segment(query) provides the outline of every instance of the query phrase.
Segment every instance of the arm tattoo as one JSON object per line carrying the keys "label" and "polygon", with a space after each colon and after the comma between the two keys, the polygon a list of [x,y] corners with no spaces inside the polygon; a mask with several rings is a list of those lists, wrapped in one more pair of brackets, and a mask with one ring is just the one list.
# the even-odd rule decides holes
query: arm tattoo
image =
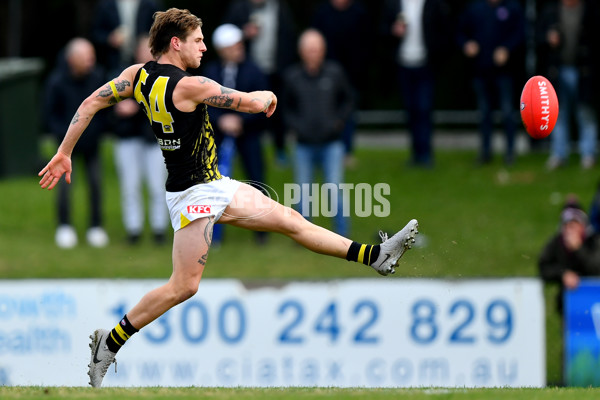
{"label": "arm tattoo", "polygon": [[130,82],[127,80],[122,80],[124,81],[115,82],[115,86],[118,92],[121,92],[125,90],[125,88],[131,86]]}
{"label": "arm tattoo", "polygon": [[226,95],[221,95],[213,96],[206,98],[203,102],[210,105],[222,108],[231,108],[234,99],[225,94]]}
{"label": "arm tattoo", "polygon": [[79,120],[80,115],[79,114],[77,111],[76,112],[72,119],[71,124],[71,125],[75,125]]}
{"label": "arm tattoo", "polygon": [[[225,87],[219,84],[213,80],[209,78],[201,76],[198,76],[197,79],[200,84],[213,84],[218,85],[220,89],[221,95],[217,95],[211,96],[203,100],[203,102],[209,105],[222,108],[232,108],[233,102],[235,100],[228,95],[239,91],[229,88]],[[241,98],[237,106],[238,110],[241,102]]]}
{"label": "arm tattoo", "polygon": [[205,254],[201,256],[201,257],[198,261],[198,263],[204,266],[206,263],[208,255],[208,251],[212,242],[212,238],[214,223],[214,217],[209,217],[209,220],[207,226],[205,227],[204,234],[204,239],[207,245],[207,250]]}
{"label": "arm tattoo", "polygon": [[212,238],[213,230],[215,222],[215,216],[210,216],[212,217],[208,217],[209,221],[206,227],[205,226],[204,237],[205,241],[208,246],[210,246],[212,242]]}
{"label": "arm tattoo", "polygon": [[112,95],[112,90],[108,84],[107,84],[104,89],[100,91],[97,97],[107,97]]}
{"label": "arm tattoo", "polygon": [[216,83],[216,82],[209,78],[207,78],[203,76],[196,77],[200,84],[211,83],[217,84]]}
{"label": "arm tattoo", "polygon": [[[104,88],[104,89],[100,91],[97,97],[111,97],[108,101],[109,104],[112,105],[116,104],[119,101],[114,97],[113,90],[108,83]],[[118,93],[124,91],[126,87],[131,86],[130,82],[127,80],[124,80],[115,82],[115,87]]]}

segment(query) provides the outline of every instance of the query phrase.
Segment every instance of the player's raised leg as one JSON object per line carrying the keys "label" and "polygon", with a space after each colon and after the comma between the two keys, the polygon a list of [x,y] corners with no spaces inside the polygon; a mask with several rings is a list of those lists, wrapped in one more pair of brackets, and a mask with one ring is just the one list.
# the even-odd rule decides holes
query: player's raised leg
{"label": "player's raised leg", "polygon": [[115,361],[115,356],[118,351],[133,334],[153,321],[174,306],[190,298],[197,292],[209,251],[214,223],[213,216],[195,220],[185,227],[175,232],[173,248],[173,273],[167,283],[147,293],[123,318],[112,331],[101,329],[96,330],[90,337],[91,359],[89,366],[90,385],[96,388],[100,386],[109,366]]}
{"label": "player's raised leg", "polygon": [[385,275],[395,272],[394,268],[398,260],[412,245],[418,232],[418,221],[413,219],[400,231],[388,240],[386,235],[382,234],[383,243],[379,245],[360,244],[317,225],[313,224],[296,211],[269,198],[252,186],[242,183],[236,193],[232,202],[226,209],[219,222],[253,230],[275,232],[284,234],[308,249],[318,253],[363,263],[372,267],[380,274]]}

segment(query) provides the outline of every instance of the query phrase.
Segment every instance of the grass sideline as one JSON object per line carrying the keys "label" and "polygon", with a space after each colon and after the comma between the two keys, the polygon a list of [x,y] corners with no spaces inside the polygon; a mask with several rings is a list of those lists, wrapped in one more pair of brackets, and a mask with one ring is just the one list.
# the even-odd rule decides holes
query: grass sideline
{"label": "grass sideline", "polygon": [[50,387],[0,387],[0,399],[34,399],[42,398],[50,400],[74,399],[78,398],[95,399],[130,399],[142,397],[146,399],[192,399],[205,398],[218,400],[223,399],[266,399],[280,399],[284,400],[301,399],[386,399],[409,398],[413,400],[429,399],[502,400],[597,400],[600,390],[591,388],[546,388],[542,389],[524,388],[488,388],[484,389],[444,388],[388,389],[338,388],[198,388],[104,388],[100,389],[84,388]]}
{"label": "grass sideline", "polygon": [[[498,157],[494,163],[478,168],[474,166],[475,153],[467,151],[437,151],[436,166],[430,170],[406,168],[407,151],[396,149],[357,149],[358,167],[347,172],[347,183],[390,183],[391,214],[386,218],[352,218],[352,239],[363,242],[380,242],[377,233],[380,228],[392,234],[412,218],[418,218],[424,245],[409,252],[401,261],[396,275],[387,279],[410,277],[448,278],[537,276],[537,258],[544,243],[557,227],[559,210],[568,193],[576,193],[586,207],[590,202],[598,179],[597,170],[581,171],[576,158],[565,168],[550,173],[544,169],[546,154],[532,153],[519,158],[513,167],[505,168]],[[112,158],[112,141],[104,143],[104,211],[106,228],[112,240],[108,249],[93,249],[84,243],[69,251],[58,249],[53,242],[55,223],[55,193],[40,190],[36,175],[0,181],[0,206],[4,211],[0,221],[0,275],[3,279],[56,278],[168,278],[171,270],[171,246],[155,247],[147,235],[139,246],[132,247],[125,244],[121,221],[117,179]],[[317,255],[307,251],[282,236],[270,235],[268,245],[257,247],[250,232],[228,227],[224,245],[211,250],[204,278],[276,279],[324,279],[375,276],[360,265]],[[549,385],[560,382],[560,319],[554,309],[555,286],[546,288],[547,326],[547,375]],[[75,164],[74,180],[73,219],[82,239],[87,219],[85,180],[79,164]],[[282,195],[284,182],[293,182],[290,168],[278,169],[270,162],[266,182]],[[56,148],[47,141],[42,147],[48,157]],[[330,220],[317,218],[315,222],[330,228]]]}

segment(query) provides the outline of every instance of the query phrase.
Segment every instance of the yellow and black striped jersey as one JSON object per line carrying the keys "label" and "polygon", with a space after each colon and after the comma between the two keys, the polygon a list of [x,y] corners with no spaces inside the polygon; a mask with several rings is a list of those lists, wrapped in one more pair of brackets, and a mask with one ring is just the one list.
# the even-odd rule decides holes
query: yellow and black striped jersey
{"label": "yellow and black striped jersey", "polygon": [[196,184],[210,182],[221,178],[218,168],[214,132],[210,123],[206,104],[199,104],[194,112],[181,112],[173,105],[173,93],[176,86],[179,81],[190,74],[171,64],[160,64],[154,61],[150,61],[140,68],[134,80],[134,96],[136,100],[142,107],[148,118],[164,157],[168,173],[166,185],[166,190],[170,192],[182,191]]}

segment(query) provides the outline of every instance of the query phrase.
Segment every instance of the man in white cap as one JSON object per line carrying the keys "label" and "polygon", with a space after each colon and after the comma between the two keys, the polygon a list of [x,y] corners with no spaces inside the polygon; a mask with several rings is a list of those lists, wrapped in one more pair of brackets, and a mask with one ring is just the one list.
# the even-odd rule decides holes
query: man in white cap
{"label": "man in white cap", "polygon": [[[209,113],[215,132],[215,139],[218,151],[219,168],[222,174],[234,176],[231,170],[235,153],[239,154],[246,178],[253,185],[261,190],[264,182],[264,164],[262,152],[261,137],[266,128],[266,117],[262,114],[243,114],[227,109],[211,107]],[[242,30],[233,24],[224,24],[216,28],[212,36],[212,43],[219,56],[219,60],[207,64],[202,74],[206,77],[222,83],[224,86],[241,91],[248,92],[268,88],[268,79],[255,62],[246,55]],[[216,225],[213,231],[213,245],[219,244],[223,239],[223,225]],[[266,232],[255,232],[257,244],[263,244],[266,239]]]}

